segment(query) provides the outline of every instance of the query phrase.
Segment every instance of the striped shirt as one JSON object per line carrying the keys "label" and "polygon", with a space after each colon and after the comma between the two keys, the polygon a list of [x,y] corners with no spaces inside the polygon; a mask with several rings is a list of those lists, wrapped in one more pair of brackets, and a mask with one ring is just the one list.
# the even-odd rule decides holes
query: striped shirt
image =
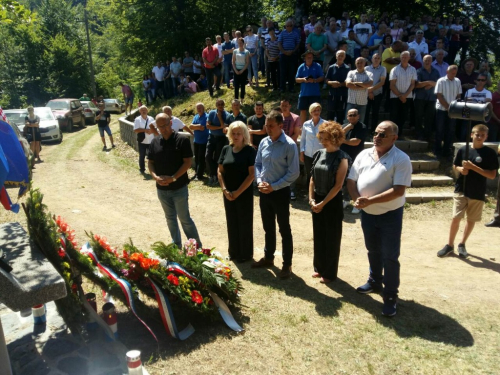
{"label": "striped shirt", "polygon": [[[461,81],[455,77],[452,81],[446,76],[439,79],[435,87],[435,94],[441,93],[448,104],[454,100],[456,100],[458,95],[462,93]],[[447,110],[439,101],[440,100],[436,100],[436,110],[448,111]]]}
{"label": "striped shirt", "polygon": [[289,32],[285,30],[285,31],[281,32],[278,38],[279,42],[280,44],[281,42],[282,47],[285,51],[289,51],[293,50],[298,46],[300,42],[300,38],[298,36],[295,32]]}
{"label": "striped shirt", "polygon": [[278,39],[275,39],[273,42],[270,38],[267,43],[267,48],[269,57],[273,59],[279,56],[280,53],[279,48],[279,43]]}
{"label": "striped shirt", "polygon": [[[396,80],[396,87],[399,92],[404,94],[408,90],[412,83],[412,81],[417,81],[417,74],[416,70],[412,65],[408,65],[406,69],[399,64],[391,71],[389,77],[390,81]],[[390,98],[398,98],[391,90],[390,94]],[[406,97],[413,100],[413,92]]]}
{"label": "striped shirt", "polygon": [[[347,102],[352,104],[363,105],[368,105],[368,89],[358,90],[350,89],[349,87],[348,92],[348,97]],[[346,83],[349,82],[360,82],[364,83],[366,82],[373,81],[373,74],[365,70],[361,73],[356,70],[351,70],[347,75],[346,79]]]}
{"label": "striped shirt", "polygon": [[[386,72],[386,68],[380,65],[376,68],[371,65],[365,68],[368,72],[372,73],[373,77],[373,86],[378,85],[376,84],[380,83],[381,77],[386,77],[387,73]],[[382,93],[383,89],[383,87],[381,87],[373,91],[373,95],[378,95]]]}

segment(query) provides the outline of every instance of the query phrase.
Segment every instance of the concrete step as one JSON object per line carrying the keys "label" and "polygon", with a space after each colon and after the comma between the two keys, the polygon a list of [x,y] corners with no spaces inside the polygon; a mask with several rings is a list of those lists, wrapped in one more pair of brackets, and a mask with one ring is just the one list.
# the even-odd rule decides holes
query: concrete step
{"label": "concrete step", "polygon": [[453,199],[454,193],[452,192],[440,192],[438,191],[434,192],[431,191],[427,192],[407,193],[406,196],[406,203],[413,204],[417,204],[429,202],[433,201],[448,200]]}
{"label": "concrete step", "polygon": [[439,168],[440,163],[439,160],[426,159],[422,159],[418,158],[416,159],[411,159],[411,162],[413,171],[412,173],[426,172],[430,172],[435,170]]}
{"label": "concrete step", "polygon": [[452,185],[454,181],[451,177],[439,175],[420,175],[412,175],[412,182],[411,187],[421,187],[442,186]]}
{"label": "concrete step", "polygon": [[[406,140],[402,141],[398,140],[395,143],[396,147],[402,151],[406,153],[413,152],[426,152],[428,149],[428,142],[424,141],[412,140]],[[365,142],[365,148],[369,148],[373,147],[373,142]]]}

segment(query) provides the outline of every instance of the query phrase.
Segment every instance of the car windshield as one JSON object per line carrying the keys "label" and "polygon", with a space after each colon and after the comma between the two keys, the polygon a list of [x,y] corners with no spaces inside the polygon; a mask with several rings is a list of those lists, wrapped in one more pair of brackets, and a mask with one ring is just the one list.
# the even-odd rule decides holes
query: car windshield
{"label": "car windshield", "polygon": [[24,125],[25,121],[25,116],[28,114],[27,111],[23,112],[8,112],[6,111],[4,112],[10,123],[20,124]]}
{"label": "car windshield", "polygon": [[104,99],[104,102],[107,103],[116,103],[116,99]]}
{"label": "car windshield", "polygon": [[67,110],[70,108],[69,103],[70,102],[62,101],[50,101],[47,103],[47,107],[49,107],[53,110]]}
{"label": "car windshield", "polygon": [[97,108],[95,104],[92,102],[87,102],[88,107],[95,109]]}
{"label": "car windshield", "polygon": [[35,108],[34,113],[35,111],[35,115],[39,116],[40,120],[42,121],[55,120],[54,116],[50,108]]}

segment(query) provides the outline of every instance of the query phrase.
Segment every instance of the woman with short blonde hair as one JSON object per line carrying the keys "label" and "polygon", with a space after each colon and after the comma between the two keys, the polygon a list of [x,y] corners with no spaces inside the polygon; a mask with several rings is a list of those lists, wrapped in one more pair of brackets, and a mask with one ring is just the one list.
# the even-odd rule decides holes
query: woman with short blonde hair
{"label": "woman with short blonde hair", "polygon": [[316,152],[323,147],[318,140],[317,136],[321,125],[324,121],[321,117],[322,106],[318,103],[312,103],[309,107],[309,112],[312,118],[303,124],[300,142],[300,161],[304,163],[304,169],[306,173],[306,186],[308,186],[310,180],[313,157]]}
{"label": "woman with short blonde hair", "polygon": [[219,182],[223,192],[223,197],[226,216],[229,247],[228,248],[229,258],[241,262],[253,259],[253,192],[252,183],[254,179],[254,164],[256,151],[250,144],[250,138],[247,126],[242,121],[236,121],[230,124],[227,132],[230,144],[223,148],[219,159],[218,176]]}

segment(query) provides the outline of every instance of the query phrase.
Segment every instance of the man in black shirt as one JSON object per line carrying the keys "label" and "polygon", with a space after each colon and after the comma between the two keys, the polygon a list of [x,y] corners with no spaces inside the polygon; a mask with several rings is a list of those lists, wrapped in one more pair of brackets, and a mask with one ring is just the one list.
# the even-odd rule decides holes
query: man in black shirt
{"label": "man in black shirt", "polygon": [[102,101],[99,105],[99,111],[96,115],[96,118],[101,139],[103,143],[103,151],[106,151],[107,149],[106,141],[104,135],[104,131],[108,134],[112,147],[115,148],[111,130],[109,127],[110,119],[111,121],[111,117],[110,112],[104,111],[105,105]]}
{"label": "man in black shirt", "polygon": [[189,138],[180,135],[172,129],[172,122],[169,116],[163,113],[156,116],[156,126],[160,132],[160,136],[155,137],[151,143],[148,152],[148,167],[151,175],[156,182],[157,194],[163,208],[170,233],[172,238],[172,242],[181,248],[181,236],[177,220],[178,217],[185,234],[188,239],[196,239],[198,247],[202,246],[195,223],[190,216],[188,201],[188,187],[189,181],[187,172],[191,165],[193,154],[191,147]]}
{"label": "man in black shirt", "polygon": [[267,133],[264,127],[266,118],[264,114],[264,105],[262,101],[257,101],[254,107],[255,115],[251,116],[248,120],[248,124],[249,132],[251,136],[252,144],[257,150],[261,141],[261,140],[267,136]]}
{"label": "man in black shirt", "polygon": [[475,225],[475,223],[481,221],[481,216],[484,205],[487,179],[494,179],[496,175],[499,165],[497,155],[495,151],[484,145],[488,135],[488,127],[483,124],[474,126],[471,133],[472,145],[466,158],[465,154],[466,150],[465,146],[461,147],[458,151],[453,164],[453,169],[460,174],[455,185],[455,191],[453,211],[453,218],[450,227],[448,243],[437,254],[438,257],[443,257],[451,254],[454,250],[454,242],[459,229],[461,219],[467,214],[467,219],[462,238],[462,240],[458,245],[458,255],[462,258],[467,258],[468,254],[466,250],[465,244]]}
{"label": "man in black shirt", "polygon": [[[359,153],[364,150],[364,144],[367,133],[367,128],[365,124],[359,121],[360,117],[357,109],[350,109],[347,114],[348,124],[344,125],[343,129],[345,133],[345,138],[340,148],[350,156],[353,163]],[[346,187],[344,186],[343,192],[344,200],[344,209],[350,204],[350,197]],[[358,209],[354,207],[351,213],[355,214],[360,213]]]}

